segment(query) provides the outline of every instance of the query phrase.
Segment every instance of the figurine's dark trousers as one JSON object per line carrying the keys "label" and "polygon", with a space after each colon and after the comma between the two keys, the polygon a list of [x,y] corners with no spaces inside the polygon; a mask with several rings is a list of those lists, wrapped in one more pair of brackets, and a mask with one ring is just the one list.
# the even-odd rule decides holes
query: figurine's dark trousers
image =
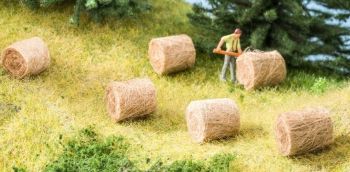
{"label": "figurine's dark trousers", "polygon": [[235,73],[236,58],[235,57],[231,57],[227,55],[225,55],[224,64],[221,72],[220,79],[220,80],[225,81],[226,79],[226,73],[228,66],[230,70],[231,82],[236,82]]}

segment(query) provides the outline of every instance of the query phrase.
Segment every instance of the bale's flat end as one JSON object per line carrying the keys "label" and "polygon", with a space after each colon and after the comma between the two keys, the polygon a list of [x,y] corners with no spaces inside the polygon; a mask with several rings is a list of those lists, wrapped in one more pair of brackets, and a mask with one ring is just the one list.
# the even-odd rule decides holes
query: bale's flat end
{"label": "bale's flat end", "polygon": [[32,38],[16,42],[7,47],[3,52],[1,56],[1,63],[4,68],[11,73],[11,75],[15,77],[20,79],[26,76],[35,75],[40,73],[48,67],[50,63],[50,57],[48,47],[42,39],[38,37],[34,37]]}

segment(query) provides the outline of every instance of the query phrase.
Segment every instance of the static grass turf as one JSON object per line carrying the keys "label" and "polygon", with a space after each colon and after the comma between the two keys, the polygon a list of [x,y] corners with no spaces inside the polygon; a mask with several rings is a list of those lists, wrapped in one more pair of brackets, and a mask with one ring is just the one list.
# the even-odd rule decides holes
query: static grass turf
{"label": "static grass turf", "polygon": [[77,138],[71,140],[65,147],[63,152],[58,159],[54,161],[47,164],[44,171],[48,172],[71,171],[90,171],[99,172],[126,171],[135,172],[139,171],[132,162],[128,159],[126,154],[128,146],[125,140],[121,137],[109,137],[102,141],[92,129],[88,128],[81,131]]}
{"label": "static grass turf", "polygon": [[[241,87],[219,82],[218,77],[222,63],[222,59],[210,57],[204,54],[198,55],[195,68],[175,75],[160,77],[153,72],[147,58],[148,41],[154,37],[185,33],[192,35],[196,32],[190,27],[185,14],[190,11],[190,7],[180,1],[168,0],[154,0],[154,8],[151,14],[145,14],[134,19],[126,19],[115,21],[102,25],[83,20],[79,27],[71,26],[67,20],[72,8],[48,9],[33,12],[7,1],[0,1],[0,48],[2,49],[14,41],[39,35],[46,41],[51,52],[52,64],[50,68],[39,76],[18,80],[12,78],[4,70],[0,68],[0,171],[24,168],[30,171],[42,171],[46,165],[55,160],[63,153],[64,147],[81,129],[92,126],[106,138],[112,135],[120,135],[130,142],[129,157],[138,169],[148,169],[160,159],[167,164],[185,159],[204,160],[220,153],[234,153],[236,157],[234,164],[236,168],[245,171],[350,171],[350,85],[347,79],[294,70],[289,70],[288,78],[281,86],[250,92],[244,91]],[[274,140],[273,125],[279,113],[302,108],[308,106],[325,106],[331,110],[334,123],[335,143],[323,151],[291,158],[283,157],[278,154]],[[240,108],[241,116],[241,132],[237,137],[213,142],[201,145],[194,143],[188,135],[184,115],[185,108],[191,100],[226,97],[234,99]],[[158,91],[158,110],[148,118],[116,124],[108,117],[104,100],[105,88],[110,81],[131,79],[135,77],[148,77],[153,80]]]}
{"label": "static grass turf", "polygon": [[235,159],[234,154],[219,154],[214,156],[207,162],[201,160],[197,161],[189,159],[176,161],[169,164],[164,164],[161,159],[154,163],[149,169],[145,170],[138,169],[128,157],[128,149],[130,145],[127,142],[123,137],[112,136],[105,139],[101,139],[98,133],[95,132],[93,128],[89,127],[82,130],[79,133],[74,139],[70,140],[68,144],[64,146],[64,150],[57,160],[53,161],[46,165],[44,171],[49,172],[56,172],[65,171],[69,172],[74,171],[83,171],[106,172],[124,171],[133,172],[190,172],[194,171],[199,172],[216,172],[234,170],[234,165],[230,166]]}

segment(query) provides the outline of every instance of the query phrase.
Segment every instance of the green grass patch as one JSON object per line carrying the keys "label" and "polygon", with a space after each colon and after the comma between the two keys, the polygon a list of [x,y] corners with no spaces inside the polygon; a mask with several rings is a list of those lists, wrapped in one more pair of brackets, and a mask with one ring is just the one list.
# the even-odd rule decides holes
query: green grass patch
{"label": "green grass patch", "polygon": [[237,169],[234,165],[235,158],[237,157],[233,154],[219,154],[212,157],[211,157],[209,161],[197,161],[189,159],[190,160],[179,160],[172,163],[168,165],[165,165],[160,161],[156,163],[148,170],[145,171],[148,172],[229,172],[238,171],[238,167]]}
{"label": "green grass patch", "polygon": [[79,136],[75,139],[68,142],[64,149],[63,154],[59,156],[58,160],[55,161],[47,165],[44,171],[50,172],[73,171],[99,171],[103,172],[122,171],[138,171],[133,162],[128,159],[126,153],[129,146],[123,137],[117,137],[113,136],[108,138],[102,141],[95,132],[90,128],[88,128],[81,131]]}
{"label": "green grass patch", "polygon": [[[123,171],[134,172],[143,172],[141,171],[150,172],[227,172],[234,168],[229,165],[235,160],[235,156],[232,154],[224,154],[216,155],[207,162],[203,161],[185,160],[179,160],[167,165],[165,165],[159,160],[147,170],[141,170],[136,167],[134,162],[129,159],[127,153],[129,145],[124,137],[118,136],[110,136],[105,139],[101,139],[99,135],[90,127],[82,130],[78,136],[72,140],[71,139],[65,147],[63,152],[58,159],[50,163],[46,166],[44,171],[49,172],[65,172],[84,171],[107,172]],[[25,169],[19,168],[13,168],[14,171],[25,171]]]}

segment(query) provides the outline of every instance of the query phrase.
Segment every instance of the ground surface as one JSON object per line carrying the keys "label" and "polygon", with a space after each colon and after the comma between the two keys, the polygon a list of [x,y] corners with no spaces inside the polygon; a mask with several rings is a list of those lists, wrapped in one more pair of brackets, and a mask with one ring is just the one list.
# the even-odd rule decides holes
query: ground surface
{"label": "ground surface", "polygon": [[[46,41],[51,51],[52,63],[51,67],[39,76],[20,80],[13,79],[4,70],[0,68],[0,171],[7,171],[16,166],[24,167],[31,171],[40,171],[48,163],[56,159],[64,149],[61,142],[66,143],[78,130],[92,125],[105,136],[114,135],[121,135],[127,138],[131,144],[130,158],[135,161],[140,168],[147,168],[146,159],[150,158],[151,162],[161,159],[167,162],[185,158],[206,159],[217,153],[227,152],[237,154],[234,165],[245,171],[350,171],[350,81],[336,79],[315,74],[307,74],[303,72],[291,71],[286,82],[277,88],[269,88],[253,92],[246,92],[241,88],[218,82],[218,75],[222,63],[221,59],[211,59],[206,55],[199,55],[194,69],[174,75],[165,77],[156,76],[147,60],[148,41],[154,37],[183,33],[194,34],[186,19],[186,14],[190,9],[186,4],[171,0],[156,0],[153,13],[142,16],[142,20],[126,20],[114,22],[104,25],[97,25],[84,20],[81,27],[73,27],[67,22],[72,9],[39,11],[33,12],[21,7],[0,2],[0,48],[2,49],[14,41],[39,35]],[[274,140],[273,126],[278,113],[301,108],[308,106],[325,106],[331,110],[334,123],[335,143],[326,150],[293,158],[282,157],[278,154]],[[238,137],[200,145],[193,143],[187,132],[184,116],[185,109],[190,100],[226,97],[234,99],[240,107],[241,117],[241,131]],[[104,101],[105,87],[111,80],[127,80],[136,77],[150,77],[154,82],[158,91],[158,109],[150,118],[118,124],[113,123],[107,114]]]}

